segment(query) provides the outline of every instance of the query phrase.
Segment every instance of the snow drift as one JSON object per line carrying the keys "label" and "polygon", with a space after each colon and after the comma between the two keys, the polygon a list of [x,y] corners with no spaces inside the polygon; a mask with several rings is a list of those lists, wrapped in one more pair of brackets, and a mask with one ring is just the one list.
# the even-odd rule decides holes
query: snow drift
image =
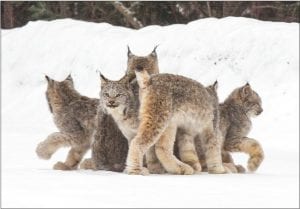
{"label": "snow drift", "polygon": [[[114,26],[104,23],[100,24],[64,19],[47,22],[43,21],[30,22],[24,27],[8,30],[2,30],[2,142],[2,191],[3,207],[156,207],[160,206],[183,207],[298,207],[299,193],[299,127],[299,24],[266,22],[251,19],[230,17],[221,19],[208,18],[192,22],[186,25],[150,26],[137,30]],[[262,98],[264,111],[262,115],[253,120],[253,130],[249,136],[259,140],[265,150],[266,158],[256,174],[236,174],[219,176],[206,174],[190,176],[152,175],[147,177],[133,176],[101,171],[82,171],[62,172],[50,170],[53,163],[64,158],[67,150],[61,150],[49,161],[42,161],[37,158],[34,152],[36,144],[42,140],[50,133],[56,130],[47,106],[44,93],[46,89],[45,73],[56,80],[63,80],[70,72],[73,76],[76,89],[84,95],[97,98],[100,88],[98,70],[111,79],[120,79],[126,70],[127,44],[135,55],[148,55],[157,43],[160,71],[183,75],[197,80],[205,85],[211,84],[217,79],[219,83],[219,94],[221,102],[235,88],[249,82]],[[234,155],[237,161],[245,165],[246,159],[243,154]]]}

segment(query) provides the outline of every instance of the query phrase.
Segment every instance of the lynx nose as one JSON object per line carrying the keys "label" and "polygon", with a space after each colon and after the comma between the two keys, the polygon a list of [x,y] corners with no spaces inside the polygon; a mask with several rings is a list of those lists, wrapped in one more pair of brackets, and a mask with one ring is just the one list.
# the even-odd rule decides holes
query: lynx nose
{"label": "lynx nose", "polygon": [[142,71],[143,70],[143,66],[139,65],[136,67],[137,72],[138,71]]}
{"label": "lynx nose", "polygon": [[113,101],[109,101],[109,104],[112,105],[116,102]]}
{"label": "lynx nose", "polygon": [[260,108],[257,112],[258,115],[262,113],[263,111],[262,107],[261,110]]}

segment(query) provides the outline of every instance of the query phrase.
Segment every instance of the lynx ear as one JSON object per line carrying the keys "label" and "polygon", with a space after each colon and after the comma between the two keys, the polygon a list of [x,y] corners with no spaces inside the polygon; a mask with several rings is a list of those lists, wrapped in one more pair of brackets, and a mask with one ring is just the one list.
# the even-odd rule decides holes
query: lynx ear
{"label": "lynx ear", "polygon": [[49,83],[51,79],[46,75],[45,74],[45,78],[47,81]]}
{"label": "lynx ear", "polygon": [[70,80],[69,81],[73,82],[73,78],[72,78],[71,74],[69,74],[66,79],[66,80]]}
{"label": "lynx ear", "polygon": [[108,81],[108,79],[104,77],[105,76],[100,73],[101,85],[101,86],[107,83]]}
{"label": "lynx ear", "polygon": [[53,81],[53,80],[46,75],[45,76],[45,77],[49,85],[52,85]]}
{"label": "lynx ear", "polygon": [[251,95],[252,92],[250,84],[248,82],[245,84],[246,85],[242,87],[242,95],[243,97]]}
{"label": "lynx ear", "polygon": [[216,92],[218,88],[218,81],[216,80],[213,85],[213,88]]}
{"label": "lynx ear", "polygon": [[156,50],[159,45],[156,45],[150,55],[154,57],[158,56],[157,55]]}
{"label": "lynx ear", "polygon": [[127,45],[128,50],[127,55],[129,57],[133,56],[133,55],[131,51],[129,46]]}

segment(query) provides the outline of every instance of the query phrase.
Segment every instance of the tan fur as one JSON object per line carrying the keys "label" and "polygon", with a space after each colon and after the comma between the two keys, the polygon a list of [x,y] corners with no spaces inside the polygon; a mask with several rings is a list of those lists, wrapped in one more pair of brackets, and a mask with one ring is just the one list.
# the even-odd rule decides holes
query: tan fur
{"label": "tan fur", "polygon": [[[173,154],[173,146],[177,128],[182,128],[193,137],[202,132],[206,133],[207,139],[207,150],[206,154],[209,166],[209,172],[214,173],[224,173],[225,170],[221,162],[221,155],[220,144],[217,142],[215,120],[213,124],[214,116],[214,111],[219,111],[215,108],[214,100],[201,84],[185,77],[166,74],[151,75],[146,87],[142,90],[140,112],[140,123],[137,135],[132,141],[129,148],[126,171],[131,174],[140,174],[143,170],[141,160],[146,151],[155,144],[156,153],[161,162],[166,170],[171,173],[182,174],[191,174],[191,167],[179,161]],[[137,68],[136,73],[138,82],[147,80],[142,68]],[[204,105],[200,108],[197,106],[197,101]],[[185,89],[189,89],[190,94],[186,94]],[[146,83],[144,82],[138,84],[142,86]],[[196,160],[197,155],[194,152]]]}

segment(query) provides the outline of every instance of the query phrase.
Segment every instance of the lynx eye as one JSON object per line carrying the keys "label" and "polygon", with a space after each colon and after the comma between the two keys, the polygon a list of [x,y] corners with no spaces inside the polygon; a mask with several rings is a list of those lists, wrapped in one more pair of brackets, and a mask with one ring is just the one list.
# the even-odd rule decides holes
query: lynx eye
{"label": "lynx eye", "polygon": [[120,97],[121,95],[122,94],[117,94],[116,97]]}
{"label": "lynx eye", "polygon": [[107,93],[103,94],[107,97],[109,97],[109,94]]}

